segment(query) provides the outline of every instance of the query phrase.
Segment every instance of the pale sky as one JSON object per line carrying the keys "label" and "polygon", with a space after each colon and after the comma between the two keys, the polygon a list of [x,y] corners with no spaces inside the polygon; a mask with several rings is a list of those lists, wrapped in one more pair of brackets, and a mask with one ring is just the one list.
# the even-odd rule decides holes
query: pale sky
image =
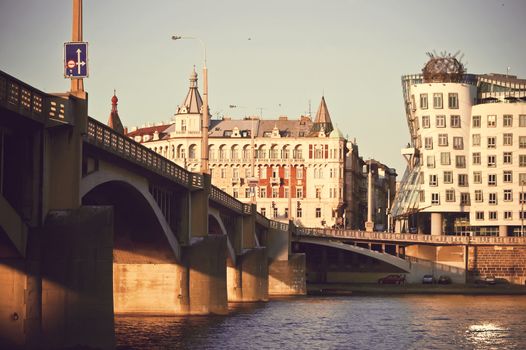
{"label": "pale sky", "polygon": [[[506,67],[510,67],[510,73],[526,79],[526,1],[449,0],[431,1],[382,1],[240,0],[164,1],[84,0],[84,40],[89,42],[89,78],[84,80],[89,96],[89,115],[103,122],[107,122],[114,88],[119,98],[119,113],[124,124],[129,127],[169,120],[186,95],[189,75],[195,64],[200,78],[203,60],[203,50],[196,40],[172,41],[170,36],[177,34],[200,37],[206,45],[209,74],[209,101],[212,115],[240,117],[262,113],[264,119],[276,118],[280,115],[296,118],[308,112],[310,100],[313,116],[324,93],[333,123],[351,139],[356,138],[363,158],[373,157],[396,169],[400,180],[406,165],[399,151],[409,140],[403,104],[400,78],[404,74],[419,73],[427,60],[426,51],[461,51],[469,73],[506,73]],[[63,43],[71,39],[71,0],[0,0],[0,69],[46,92],[63,92],[69,90],[69,82],[63,78]],[[229,105],[241,107],[230,110]]]}

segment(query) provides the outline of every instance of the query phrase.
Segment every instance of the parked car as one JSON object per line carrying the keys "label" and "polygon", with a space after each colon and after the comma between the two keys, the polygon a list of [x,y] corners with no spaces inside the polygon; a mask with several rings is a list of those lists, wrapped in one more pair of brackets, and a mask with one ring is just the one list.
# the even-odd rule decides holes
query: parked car
{"label": "parked car", "polygon": [[496,280],[494,276],[486,276],[486,277],[479,279],[475,280],[475,283],[478,284],[495,285],[497,281]]}
{"label": "parked car", "polygon": [[436,281],[433,275],[424,275],[422,281],[423,284],[434,284]]}
{"label": "parked car", "polygon": [[452,282],[452,278],[446,275],[441,275],[440,277],[439,275],[438,282],[440,284],[451,284]]}
{"label": "parked car", "polygon": [[405,282],[405,275],[401,274],[392,274],[379,279],[378,280],[378,284],[404,284]]}

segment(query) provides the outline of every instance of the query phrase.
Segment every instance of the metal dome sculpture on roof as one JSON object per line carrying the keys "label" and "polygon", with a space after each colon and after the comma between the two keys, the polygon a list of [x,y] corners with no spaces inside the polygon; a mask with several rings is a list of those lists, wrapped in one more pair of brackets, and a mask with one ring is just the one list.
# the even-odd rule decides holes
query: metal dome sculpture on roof
{"label": "metal dome sculpture on roof", "polygon": [[441,52],[440,55],[435,52],[432,53],[428,52],[427,54],[430,58],[423,69],[423,74],[424,82],[428,83],[439,82],[445,83],[450,82],[461,82],[466,71],[464,66],[461,62],[462,56],[457,59],[457,55],[461,52],[459,51],[453,55],[445,52]]}

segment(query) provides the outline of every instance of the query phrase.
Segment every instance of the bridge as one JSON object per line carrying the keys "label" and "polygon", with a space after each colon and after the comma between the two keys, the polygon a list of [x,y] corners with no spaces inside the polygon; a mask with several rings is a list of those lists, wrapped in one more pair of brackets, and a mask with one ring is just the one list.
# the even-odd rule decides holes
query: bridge
{"label": "bridge", "polygon": [[[467,237],[397,234],[374,232],[302,228],[268,219],[257,212],[255,205],[242,203],[212,185],[210,175],[189,172],[163,157],[88,116],[88,100],[68,94],[47,94],[5,73],[0,72],[0,312],[0,345],[6,344],[11,348],[35,348],[45,343],[52,349],[80,344],[100,348],[114,347],[113,320],[115,314],[182,315],[225,314],[230,302],[267,301],[270,295],[301,295],[306,293],[306,255],[293,247],[305,245],[348,252],[379,261],[393,269],[418,276],[414,271],[427,263],[432,268],[442,267],[480,275],[488,256],[497,253],[516,262],[526,256],[524,237]],[[462,261],[439,265],[457,253],[463,251]],[[518,279],[524,278],[525,272],[520,266],[510,273]]]}

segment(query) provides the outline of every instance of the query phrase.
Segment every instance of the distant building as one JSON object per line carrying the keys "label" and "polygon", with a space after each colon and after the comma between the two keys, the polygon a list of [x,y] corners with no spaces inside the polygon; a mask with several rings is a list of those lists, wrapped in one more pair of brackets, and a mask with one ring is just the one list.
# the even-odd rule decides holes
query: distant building
{"label": "distant building", "polygon": [[401,151],[409,163],[402,180],[393,210],[397,223],[397,230],[434,234],[519,235],[525,215],[524,211],[526,175],[526,80],[509,75],[495,74],[474,75],[466,73],[462,63],[451,55],[438,56],[430,54],[430,59],[425,66],[422,74],[403,76],[402,81],[407,120],[411,138],[409,145]]}
{"label": "distant building", "polygon": [[[359,172],[346,173],[345,168],[348,155],[347,142],[339,130],[333,126],[324,97],[322,97],[314,122],[309,116],[302,116],[294,120],[282,116],[275,120],[264,120],[254,117],[237,120],[225,117],[221,120],[211,120],[209,127],[209,163],[213,184],[241,201],[256,203],[258,211],[270,218],[286,221],[290,218],[298,225],[312,227],[329,227],[343,225],[344,217],[350,218],[359,217],[355,212],[361,206],[345,192],[344,176],[357,183],[353,176],[362,177]],[[172,122],[165,125],[147,126],[129,131],[128,136],[191,171],[198,171],[200,167],[200,151],[202,101],[197,86],[197,75],[194,71],[190,77],[189,91],[173,118]],[[357,147],[351,145],[351,160],[359,167]],[[346,206],[345,199],[350,199],[351,207]]]}

